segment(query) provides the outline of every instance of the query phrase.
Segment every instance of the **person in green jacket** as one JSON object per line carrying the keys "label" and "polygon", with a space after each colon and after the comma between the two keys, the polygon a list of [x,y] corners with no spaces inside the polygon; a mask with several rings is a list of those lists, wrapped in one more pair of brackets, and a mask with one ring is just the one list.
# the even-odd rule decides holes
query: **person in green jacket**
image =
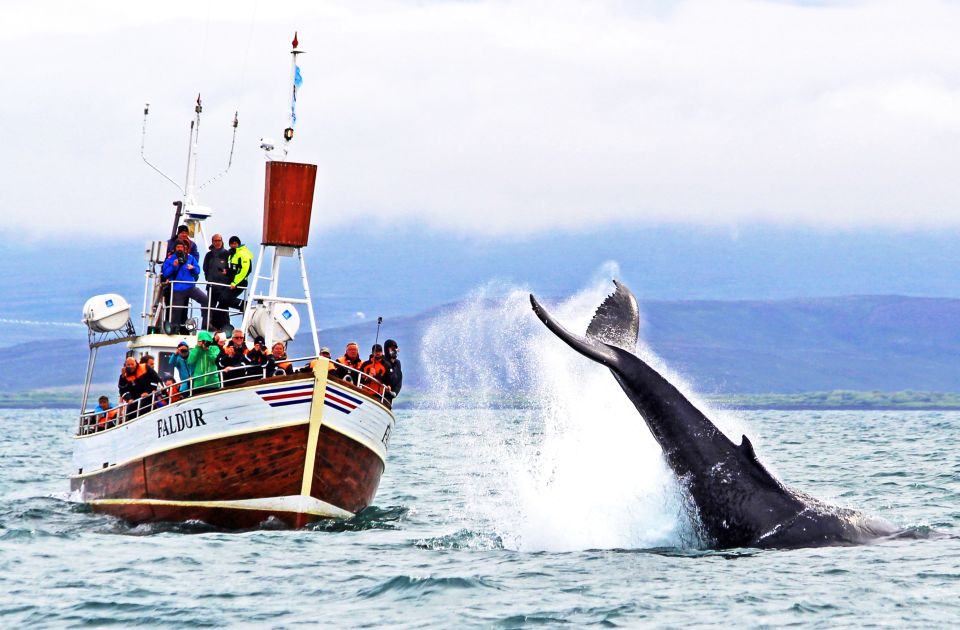
{"label": "person in green jacket", "polygon": [[232,308],[243,310],[243,302],[237,298],[246,289],[248,279],[253,267],[253,255],[247,247],[241,244],[239,236],[234,235],[229,238],[229,256],[228,261],[232,277],[229,288],[225,290],[226,296],[225,302]]}
{"label": "person in green jacket", "polygon": [[197,393],[205,390],[218,388],[220,384],[220,377],[216,362],[220,350],[219,346],[213,343],[213,338],[209,331],[199,331],[197,345],[191,350],[187,359],[187,364],[193,377],[193,392]]}

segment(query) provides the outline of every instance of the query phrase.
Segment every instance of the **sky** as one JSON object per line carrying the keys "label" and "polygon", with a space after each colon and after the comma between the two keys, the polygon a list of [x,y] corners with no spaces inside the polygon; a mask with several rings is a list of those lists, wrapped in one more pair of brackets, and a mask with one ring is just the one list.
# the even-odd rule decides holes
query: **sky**
{"label": "sky", "polygon": [[0,4],[0,136],[5,144],[0,160],[0,232],[28,239],[114,235],[137,236],[168,229],[178,191],[139,159],[144,102],[152,107],[145,140],[147,157],[179,182],[183,180],[188,126],[198,92],[203,98],[199,179],[204,182],[226,166],[233,112],[240,111],[236,153],[230,173],[201,190],[201,202],[214,208],[213,229],[259,231],[263,178],[260,137],[279,138],[286,123],[290,39],[297,30],[303,55],[297,134],[290,158],[320,165],[313,229],[416,227],[426,233],[508,238],[626,226],[688,225],[732,230],[755,224],[830,230],[960,230],[960,3],[934,0],[813,2],[719,0],[697,2],[561,0],[521,2],[355,1],[258,2],[253,0],[130,3],[8,0]]}

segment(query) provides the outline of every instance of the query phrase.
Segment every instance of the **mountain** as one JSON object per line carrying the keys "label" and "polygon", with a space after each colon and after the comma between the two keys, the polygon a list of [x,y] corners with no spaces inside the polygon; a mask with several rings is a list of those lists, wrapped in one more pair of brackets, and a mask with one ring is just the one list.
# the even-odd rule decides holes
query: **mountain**
{"label": "mountain", "polygon": [[[811,299],[731,301],[707,300],[643,300],[640,305],[643,318],[642,337],[665,362],[705,393],[792,393],[833,390],[926,391],[960,392],[960,299],[892,296],[843,296]],[[87,354],[83,337],[19,344],[0,350],[0,393],[81,382]],[[434,322],[445,320],[453,324],[441,330],[474,325],[469,319],[458,319],[462,304],[448,304],[411,316],[386,318],[380,336],[381,343],[387,336],[399,341],[407,388],[424,387],[424,337]],[[347,341],[358,340],[364,354],[376,335],[376,323],[370,322],[320,331],[321,343],[340,356]],[[119,371],[122,347],[102,350],[95,381],[113,384]],[[312,345],[303,333],[291,346],[289,356],[312,354]],[[483,360],[466,348],[458,351],[468,360]],[[492,300],[484,306],[493,317],[500,305]],[[451,357],[425,357],[435,364]],[[483,308],[472,315],[484,318]],[[498,357],[487,356],[494,365]]]}
{"label": "mountain", "polygon": [[[491,282],[506,286],[522,286],[541,295],[572,295],[612,261],[620,272],[600,274],[622,278],[643,300],[776,300],[814,296],[890,294],[960,298],[960,232],[955,230],[904,232],[862,230],[852,233],[755,226],[741,229],[717,228],[616,226],[587,232],[492,238],[439,233],[424,226],[388,227],[373,225],[352,226],[313,231],[305,254],[320,327],[331,328],[372,320],[378,315],[411,316],[437,305],[461,300],[472,291]],[[71,335],[64,327],[14,323],[10,320],[77,323],[85,299],[104,292],[121,292],[140,313],[143,291],[143,243],[149,238],[164,238],[170,229],[167,215],[157,215],[157,233],[139,238],[103,236],[66,241],[28,242],[17,234],[1,234],[0,273],[0,336],[10,344],[40,337],[50,340]],[[209,227],[242,235],[256,255],[259,231],[220,223]],[[299,274],[293,261],[283,261],[285,285],[298,290]]]}

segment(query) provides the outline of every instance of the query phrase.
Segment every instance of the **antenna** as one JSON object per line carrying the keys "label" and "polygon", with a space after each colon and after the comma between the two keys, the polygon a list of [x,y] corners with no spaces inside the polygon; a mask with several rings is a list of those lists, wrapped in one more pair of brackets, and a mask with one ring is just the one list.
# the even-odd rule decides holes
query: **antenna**
{"label": "antenna", "polygon": [[219,173],[199,186],[197,190],[201,190],[209,184],[215,181],[227,173],[232,165],[232,157],[234,152],[236,133],[238,125],[238,113],[236,110],[232,124],[233,128],[233,133],[227,167]]}
{"label": "antenna", "polygon": [[150,104],[145,104],[141,146],[141,156],[144,162],[177,188],[183,194],[186,205],[196,204],[195,194],[211,183],[219,179],[229,171],[232,165],[232,158],[234,153],[236,136],[238,125],[238,111],[235,111],[232,123],[233,130],[227,166],[220,172],[198,187],[196,185],[197,150],[199,138],[200,118],[203,110],[201,98],[198,94],[194,110],[196,115],[194,120],[190,121],[190,134],[188,146],[187,164],[185,186],[181,186],[168,175],[148,160],[145,155],[145,140]]}
{"label": "antenna", "polygon": [[150,105],[147,102],[144,107],[144,115],[141,145],[141,156],[144,162],[158,173],[177,188],[181,193],[185,192],[183,188],[169,176],[145,158],[145,140],[148,114]]}

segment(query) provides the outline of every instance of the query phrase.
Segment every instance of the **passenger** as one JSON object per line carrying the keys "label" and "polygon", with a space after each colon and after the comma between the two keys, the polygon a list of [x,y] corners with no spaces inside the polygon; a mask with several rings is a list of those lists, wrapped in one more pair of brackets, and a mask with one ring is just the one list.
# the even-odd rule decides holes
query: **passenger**
{"label": "passenger", "polygon": [[242,310],[243,302],[237,297],[245,290],[249,276],[252,270],[253,256],[249,249],[242,244],[239,236],[231,236],[229,240],[229,262],[232,275],[229,288],[226,293],[227,306]]}
{"label": "passenger", "polygon": [[162,268],[162,279],[172,282],[172,313],[169,319],[177,331],[186,319],[188,299],[193,299],[203,306],[203,327],[207,328],[207,296],[195,283],[199,277],[199,269],[197,260],[193,255],[186,253],[184,243],[178,240],[173,254],[166,259]]}
{"label": "passenger", "polygon": [[140,360],[140,373],[137,379],[137,386],[142,395],[151,393],[162,386],[162,380],[156,371],[155,366],[155,360],[153,356],[149,354],[144,354]]}
{"label": "passenger", "polygon": [[168,401],[170,404],[178,402],[182,399],[177,383],[173,377],[168,376],[164,381],[165,388],[167,392]]}
{"label": "passenger", "polygon": [[[98,405],[96,409],[97,413],[96,417],[97,421],[96,430],[101,430],[115,425],[119,410],[118,408],[111,409],[112,405],[110,404],[108,396],[103,395],[98,398]],[[87,427],[90,429],[94,427]]]}
{"label": "passenger", "polygon": [[362,383],[363,387],[378,395],[383,394],[384,388],[382,381],[387,371],[383,361],[383,350],[380,344],[374,344],[372,348],[370,359],[362,364],[361,369],[364,375],[362,379]]}
{"label": "passenger", "polygon": [[188,344],[184,341],[180,341],[176,350],[168,360],[168,366],[172,369],[176,369],[180,382],[178,389],[179,395],[187,395],[189,388],[190,369],[187,363],[190,350]]}
{"label": "passenger", "polygon": [[249,366],[249,362],[244,352],[237,350],[235,345],[231,343],[225,345],[222,352],[217,356],[217,367],[223,372],[222,379],[224,384],[240,382],[246,379],[249,375],[246,368]]}
{"label": "passenger", "polygon": [[359,371],[363,362],[360,358],[359,353],[359,348],[356,342],[351,341],[346,345],[345,354],[336,360],[338,364],[336,374],[337,377],[352,382],[356,382],[356,374],[346,368],[352,368]]}
{"label": "passenger", "polygon": [[384,344],[384,365],[386,369],[386,374],[384,378],[384,383],[386,387],[386,396],[392,400],[399,394],[402,386],[402,374],[401,363],[397,357],[399,350],[397,342],[392,339],[387,339]]}
{"label": "passenger", "polygon": [[201,330],[198,335],[197,345],[190,351],[187,361],[188,366],[194,378],[193,392],[220,387],[220,380],[216,360],[220,352],[220,347],[213,343],[213,337],[207,330]]}
{"label": "passenger", "polygon": [[154,401],[157,390],[162,386],[162,381],[155,369],[155,360],[152,355],[146,354],[141,357],[135,387],[140,399],[140,407],[141,411],[147,411],[151,409]]}
{"label": "passenger", "polygon": [[277,342],[273,344],[271,354],[268,361],[267,375],[283,375],[292,373],[292,363],[286,360],[287,356],[285,350],[285,345],[281,342]]}
{"label": "passenger", "polygon": [[208,289],[211,311],[207,320],[212,330],[223,330],[230,322],[228,310],[229,304],[229,285],[232,279],[229,262],[229,252],[224,246],[223,237],[219,234],[214,234],[208,251],[205,255],[202,267],[205,279],[208,283]]}
{"label": "passenger", "polygon": [[186,252],[194,256],[195,259],[199,260],[199,253],[197,245],[193,240],[189,238],[189,229],[187,225],[180,225],[178,228],[176,237],[167,240],[167,256],[172,254],[178,241],[185,243]]}
{"label": "passenger", "polygon": [[247,353],[247,357],[250,361],[251,365],[257,366],[261,366],[265,364],[267,360],[267,353],[265,347],[265,341],[263,337],[255,337],[253,346]]}
{"label": "passenger", "polygon": [[138,366],[136,359],[132,357],[127,357],[124,362],[124,367],[122,368],[118,384],[119,397],[121,402],[130,402],[139,398],[139,394],[136,390],[136,382],[139,375]]}
{"label": "passenger", "polygon": [[245,343],[245,337],[243,332],[238,329],[233,331],[231,338],[227,345],[232,346],[237,354],[245,356],[249,353]]}
{"label": "passenger", "polygon": [[[322,347],[320,350],[320,356],[329,359],[327,363],[327,370],[328,376],[336,372],[336,364],[331,357],[331,350],[327,347]],[[308,366],[299,371],[303,372],[315,372],[317,366],[319,362],[319,358],[311,360]]]}

